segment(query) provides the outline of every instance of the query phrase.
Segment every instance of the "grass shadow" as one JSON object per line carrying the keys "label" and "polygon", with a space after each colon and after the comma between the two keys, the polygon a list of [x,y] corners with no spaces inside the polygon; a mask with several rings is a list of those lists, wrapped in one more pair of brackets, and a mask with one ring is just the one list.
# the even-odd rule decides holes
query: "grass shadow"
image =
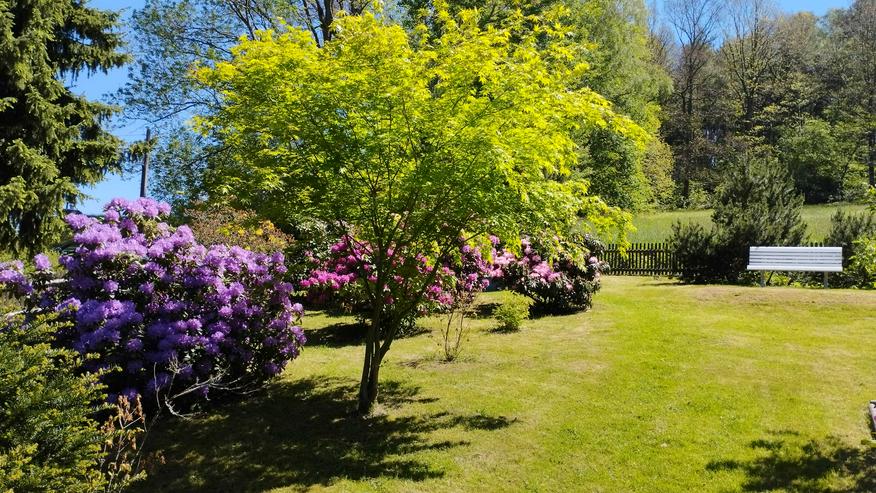
{"label": "grass shadow", "polygon": [[[305,329],[305,333],[308,346],[323,346],[335,348],[342,347],[363,345],[367,328],[366,324],[357,322],[341,322],[317,329]],[[415,337],[430,332],[429,330],[419,325],[412,329],[401,332],[395,338],[400,339]]]}
{"label": "grass shadow", "polygon": [[494,334],[512,334],[521,332],[522,329],[510,329],[500,325],[501,326],[496,326],[488,330],[489,333]]}
{"label": "grass shadow", "polygon": [[492,317],[495,311],[502,304],[497,302],[484,302],[476,305],[473,310],[473,318],[479,319],[483,319]]}
{"label": "grass shadow", "polygon": [[337,323],[322,328],[311,330],[305,329],[305,334],[307,338],[307,346],[313,346],[342,347],[362,344],[365,338],[366,326],[361,323]]}
{"label": "grass shadow", "polygon": [[[281,487],[304,490],[317,485],[329,485],[340,479],[361,480],[384,477],[420,481],[443,476],[443,471],[412,456],[418,451],[447,449],[468,445],[467,441],[429,441],[427,434],[436,430],[460,427],[466,430],[495,430],[512,424],[515,420],[482,415],[463,415],[444,412],[413,416],[379,416],[363,419],[351,413],[357,386],[349,381],[332,378],[307,378],[289,382],[279,382],[246,401],[222,407],[213,414],[204,418],[166,422],[150,436],[149,448],[162,451],[167,463],[161,466],[144,481],[136,485],[135,491],[258,491]],[[381,387],[381,405],[390,408],[399,408],[412,403],[430,402],[434,400],[420,395],[419,388],[387,380]]]}
{"label": "grass shadow", "polygon": [[712,461],[705,468],[710,471],[742,471],[745,475],[742,491],[771,491],[775,490],[817,492],[876,492],[876,447],[868,446],[857,447],[849,446],[835,437],[804,441],[797,438],[787,438],[794,433],[778,432],[767,438],[752,441],[748,446],[759,452],[758,457],[747,461],[729,460]]}

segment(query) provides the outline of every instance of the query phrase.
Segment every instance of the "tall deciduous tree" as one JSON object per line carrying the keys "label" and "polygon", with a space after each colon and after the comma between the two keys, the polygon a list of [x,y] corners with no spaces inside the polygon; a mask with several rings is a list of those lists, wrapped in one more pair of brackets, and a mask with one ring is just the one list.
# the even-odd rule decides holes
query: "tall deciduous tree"
{"label": "tall deciduous tree", "polygon": [[672,103],[676,119],[672,128],[667,129],[669,143],[673,146],[676,156],[676,180],[680,182],[682,203],[686,206],[690,198],[691,182],[698,169],[707,161],[705,149],[709,142],[704,128],[706,119],[704,108],[715,103],[705,99],[706,87],[710,81],[709,65],[713,63],[714,53],[713,47],[720,19],[719,3],[713,0],[672,0],[667,3],[667,18],[675,33],[678,47],[678,53],[673,72],[675,90]]}
{"label": "tall deciduous tree", "polygon": [[252,37],[256,31],[267,29],[281,29],[284,24],[300,27],[310,33],[317,44],[321,45],[332,37],[331,22],[343,11],[347,16],[361,13],[374,3],[368,0],[147,0],[142,8],[135,11],[132,17],[133,44],[138,56],[135,64],[130,67],[128,84],[117,94],[117,102],[124,104],[126,120],[145,122],[156,131],[157,139],[152,165],[151,194],[177,206],[183,206],[203,199],[205,188],[203,179],[207,169],[230,158],[219,145],[192,131],[187,120],[194,114],[210,111],[219,99],[211,90],[193,86],[188,72],[195,63],[210,64],[230,59],[231,49],[242,36]]}
{"label": "tall deciduous tree", "polygon": [[105,71],[123,64],[127,57],[119,51],[123,40],[113,29],[118,18],[115,13],[90,8],[81,0],[0,1],[0,163],[0,246],[16,250],[38,250],[55,240],[63,228],[60,217],[66,204],[74,204],[83,196],[78,187],[99,182],[107,171],[117,168],[120,142],[102,128],[102,122],[114,112],[111,106],[88,100],[65,86],[65,76],[74,79],[81,72]]}
{"label": "tall deciduous tree", "polygon": [[[573,178],[570,172],[578,157],[572,131],[583,126],[607,128],[634,141],[644,140],[644,132],[628,119],[615,114],[605,99],[587,87],[574,86],[587,67],[575,62],[575,46],[555,41],[564,37],[550,22],[529,30],[519,30],[520,17],[503,29],[480,29],[476,12],[463,10],[457,18],[438,10],[441,36],[433,38],[426,27],[417,28],[412,40],[402,27],[390,25],[370,14],[337,18],[335,36],[321,48],[305,30],[291,29],[282,33],[263,32],[235,47],[232,61],[201,70],[200,79],[223,95],[221,110],[201,120],[201,126],[236,156],[213,176],[217,192],[231,192],[253,209],[279,208],[289,214],[305,213],[348,230],[371,251],[373,271],[358,273],[371,309],[359,397],[359,412],[369,413],[376,401],[380,366],[403,322],[415,312],[438,271],[422,267],[458,248],[459,236],[476,237],[491,232],[512,243],[525,231],[557,249],[566,233],[583,217],[597,228],[624,223],[629,217],[587,193],[587,182]],[[392,298],[392,284],[406,285],[407,298]]]}
{"label": "tall deciduous tree", "polygon": [[727,82],[737,115],[737,126],[739,131],[746,135],[751,133],[755,116],[766,105],[765,92],[777,65],[780,45],[776,34],[777,26],[777,14],[771,0],[733,0],[729,5],[725,19],[724,42],[720,51],[721,58],[727,77]]}
{"label": "tall deciduous tree", "polygon": [[[611,101],[616,111],[627,115],[651,134],[656,134],[659,127],[660,100],[671,89],[671,80],[663,67],[656,63],[648,38],[648,11],[642,0],[564,0],[570,12],[569,24],[575,28],[577,42],[590,47],[584,60],[593,68],[584,75],[583,83]],[[646,205],[657,194],[652,177],[645,174],[644,154],[603,131],[585,132],[578,136],[578,142],[584,150],[579,165],[593,183],[592,190],[611,204],[633,209]]]}
{"label": "tall deciduous tree", "polygon": [[876,186],[876,0],[857,0],[841,15],[838,32],[844,41],[842,55],[850,60],[846,74],[847,82],[844,92],[845,105],[850,117],[860,124],[862,138],[866,143],[867,153],[866,157],[869,186]]}

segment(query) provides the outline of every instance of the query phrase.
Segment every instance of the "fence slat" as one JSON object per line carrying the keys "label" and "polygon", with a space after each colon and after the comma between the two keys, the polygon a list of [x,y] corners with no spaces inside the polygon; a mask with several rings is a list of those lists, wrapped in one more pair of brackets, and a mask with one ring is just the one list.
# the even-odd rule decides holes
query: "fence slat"
{"label": "fence slat", "polygon": [[[676,253],[671,249],[668,242],[649,242],[645,243],[633,243],[627,250],[627,256],[623,258],[617,244],[608,244],[603,254],[603,259],[611,266],[607,274],[612,275],[672,275],[679,274],[682,267],[679,263]],[[826,246],[824,241],[806,242],[800,246],[821,247]]]}
{"label": "fence slat", "polygon": [[626,258],[621,256],[618,245],[612,244],[607,246],[602,258],[612,267],[607,274],[614,275],[671,275],[679,273],[674,253],[667,242],[632,243],[627,250]]}

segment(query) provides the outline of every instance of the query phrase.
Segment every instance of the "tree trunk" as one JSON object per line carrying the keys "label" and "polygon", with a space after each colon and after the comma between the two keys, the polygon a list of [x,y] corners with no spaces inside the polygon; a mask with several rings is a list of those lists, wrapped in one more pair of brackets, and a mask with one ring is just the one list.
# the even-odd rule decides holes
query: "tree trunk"
{"label": "tree trunk", "polygon": [[370,415],[377,402],[379,370],[382,359],[380,344],[380,335],[382,320],[382,303],[375,303],[376,306],[372,309],[371,322],[366,335],[365,354],[359,392],[357,412],[363,416]]}
{"label": "tree trunk", "polygon": [[868,174],[869,186],[876,186],[876,170],[873,169],[876,168],[876,129],[871,129],[869,133],[868,140]]}

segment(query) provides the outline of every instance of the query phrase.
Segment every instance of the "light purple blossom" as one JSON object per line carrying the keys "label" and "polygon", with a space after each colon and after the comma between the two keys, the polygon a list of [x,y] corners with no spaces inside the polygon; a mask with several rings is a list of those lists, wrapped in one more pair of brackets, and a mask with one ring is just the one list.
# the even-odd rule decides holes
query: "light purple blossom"
{"label": "light purple blossom", "polygon": [[[86,362],[88,372],[117,365],[123,372],[101,375],[111,394],[132,396],[172,392],[172,387],[189,385],[195,379],[221,378],[240,384],[258,384],[282,370],[288,360],[298,355],[305,340],[300,328],[290,335],[290,328],[299,322],[304,308],[291,302],[293,287],[286,279],[283,254],[262,255],[237,247],[199,245],[188,227],[174,228],[158,219],[170,213],[170,206],[150,199],[115,199],[106,205],[102,220],[72,213],[65,218],[73,233],[74,251],[59,258],[61,282],[50,287],[37,282],[37,294],[20,261],[0,263],[0,287],[19,296],[34,309],[54,310],[74,327],[58,333],[56,342],[84,353],[94,353],[97,357]],[[33,259],[38,273],[52,269],[47,257],[39,255]],[[207,391],[187,394],[190,403],[205,396]],[[213,375],[214,369],[222,369],[222,375]]]}
{"label": "light purple blossom", "polygon": [[34,258],[34,263],[36,270],[41,271],[45,271],[51,269],[51,262],[48,256],[44,254],[37,254]]}

